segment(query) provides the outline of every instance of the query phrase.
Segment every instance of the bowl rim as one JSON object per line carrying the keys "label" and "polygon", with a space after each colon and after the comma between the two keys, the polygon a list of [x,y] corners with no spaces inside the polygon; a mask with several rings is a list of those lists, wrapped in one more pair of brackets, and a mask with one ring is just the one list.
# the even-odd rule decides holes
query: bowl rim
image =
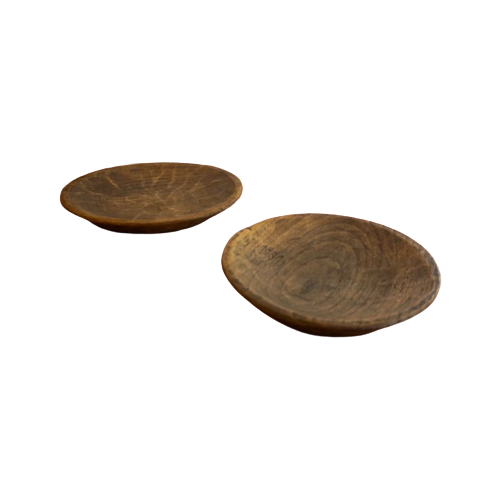
{"label": "bowl rim", "polygon": [[[273,316],[284,321],[293,322],[305,327],[315,327],[321,330],[328,331],[337,329],[352,330],[372,329],[381,330],[404,322],[417,316],[431,306],[438,296],[441,289],[442,281],[441,271],[438,264],[430,252],[421,244],[406,234],[398,230],[384,224],[359,217],[339,214],[305,212],[273,216],[254,223],[247,227],[241,229],[231,236],[224,247],[221,257],[222,271],[227,280],[237,293],[266,315]],[[301,215],[315,215],[341,217],[360,220],[373,224],[391,232],[402,238],[416,249],[424,256],[430,266],[434,283],[433,289],[415,305],[392,314],[360,320],[352,319],[329,319],[301,313],[276,303],[266,297],[255,293],[234,276],[228,264],[228,257],[239,237],[244,232],[255,226],[271,219],[300,216]]]}
{"label": "bowl rim", "polygon": [[[63,186],[60,193],[59,198],[61,206],[68,212],[89,222],[94,223],[142,227],[147,226],[151,227],[168,223],[181,223],[206,218],[210,218],[227,210],[233,206],[243,195],[243,184],[240,178],[232,172],[223,168],[202,163],[172,162],[146,162],[144,163],[126,163],[98,169],[76,177]],[[195,212],[189,215],[181,217],[170,217],[162,219],[146,220],[134,220],[122,219],[91,214],[82,210],[73,203],[69,197],[71,188],[83,177],[114,168],[126,167],[135,165],[146,166],[158,165],[165,166],[181,165],[185,167],[196,166],[200,166],[223,171],[229,177],[233,180],[235,189],[234,193],[223,202],[200,212]]]}

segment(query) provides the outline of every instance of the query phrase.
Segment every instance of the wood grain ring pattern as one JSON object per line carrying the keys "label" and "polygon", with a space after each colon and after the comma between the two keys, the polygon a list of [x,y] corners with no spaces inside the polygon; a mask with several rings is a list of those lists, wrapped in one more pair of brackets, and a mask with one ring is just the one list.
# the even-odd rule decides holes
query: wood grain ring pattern
{"label": "wood grain ring pattern", "polygon": [[351,336],[364,334],[402,322],[420,313],[434,301],[440,286],[440,273],[432,256],[420,245],[406,235],[380,224],[356,218],[325,214],[297,214],[268,219],[240,231],[229,240],[223,252],[222,265],[226,277],[237,291],[257,308],[274,319],[292,328],[311,334],[326,336]]}

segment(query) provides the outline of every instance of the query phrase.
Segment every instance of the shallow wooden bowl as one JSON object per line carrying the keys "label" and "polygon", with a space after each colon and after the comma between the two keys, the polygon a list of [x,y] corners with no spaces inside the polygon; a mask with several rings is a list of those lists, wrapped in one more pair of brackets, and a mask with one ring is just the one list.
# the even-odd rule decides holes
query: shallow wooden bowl
{"label": "shallow wooden bowl", "polygon": [[379,224],[349,217],[320,214],[300,214],[268,219],[236,233],[226,245],[222,258],[222,264],[225,275],[236,290],[260,310],[281,323],[307,333],[325,336],[351,336],[365,334],[407,320],[427,308],[436,297],[440,284],[440,274],[434,259],[422,246],[403,234]]}
{"label": "shallow wooden bowl", "polygon": [[174,231],[194,226],[221,212],[237,201],[242,192],[242,184],[236,176],[224,170],[212,166],[178,163],[147,163],[128,165],[104,169],[87,174],[72,181],[61,192],[61,203],[68,210],[102,228],[114,231],[136,233],[157,233]]}

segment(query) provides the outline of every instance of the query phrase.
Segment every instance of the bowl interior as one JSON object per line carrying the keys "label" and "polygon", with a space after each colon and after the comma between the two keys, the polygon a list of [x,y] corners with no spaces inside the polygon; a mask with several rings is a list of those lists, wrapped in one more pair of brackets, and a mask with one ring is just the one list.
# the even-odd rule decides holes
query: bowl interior
{"label": "bowl interior", "polygon": [[241,293],[271,309],[278,309],[296,316],[343,323],[382,322],[416,311],[436,293],[439,283],[437,268],[431,256],[417,243],[400,233],[380,225],[359,219],[331,215],[306,214],[269,219],[237,234],[228,245],[228,254],[225,260],[230,278]]}
{"label": "bowl interior", "polygon": [[238,196],[239,182],[232,174],[218,168],[201,165],[155,163],[157,164],[137,164],[111,168],[97,171],[77,179],[68,185],[63,192],[66,203],[74,210],[90,216],[127,221],[152,221],[193,216],[201,213],[222,211],[233,198]]}

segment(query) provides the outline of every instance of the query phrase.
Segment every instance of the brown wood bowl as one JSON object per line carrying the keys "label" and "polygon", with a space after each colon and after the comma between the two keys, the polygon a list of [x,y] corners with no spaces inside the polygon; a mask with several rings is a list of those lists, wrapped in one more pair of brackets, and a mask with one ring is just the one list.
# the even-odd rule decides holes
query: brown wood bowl
{"label": "brown wood bowl", "polygon": [[361,335],[405,321],[426,309],[434,301],[440,286],[440,274],[434,259],[422,246],[403,234],[379,224],[349,217],[320,214],[301,214],[273,218],[263,221],[238,232],[227,243],[222,258],[222,265],[225,275],[236,290],[256,307],[274,319],[290,327],[307,333],[324,336],[348,336]]}
{"label": "brown wood bowl", "polygon": [[242,192],[242,184],[236,176],[224,170],[211,166],[182,163],[146,163],[114,167],[96,171],[73,180],[61,192],[61,203],[70,212],[85,219],[102,228],[113,231],[135,233],[157,233],[174,231],[194,226],[225,210],[237,201]]}

